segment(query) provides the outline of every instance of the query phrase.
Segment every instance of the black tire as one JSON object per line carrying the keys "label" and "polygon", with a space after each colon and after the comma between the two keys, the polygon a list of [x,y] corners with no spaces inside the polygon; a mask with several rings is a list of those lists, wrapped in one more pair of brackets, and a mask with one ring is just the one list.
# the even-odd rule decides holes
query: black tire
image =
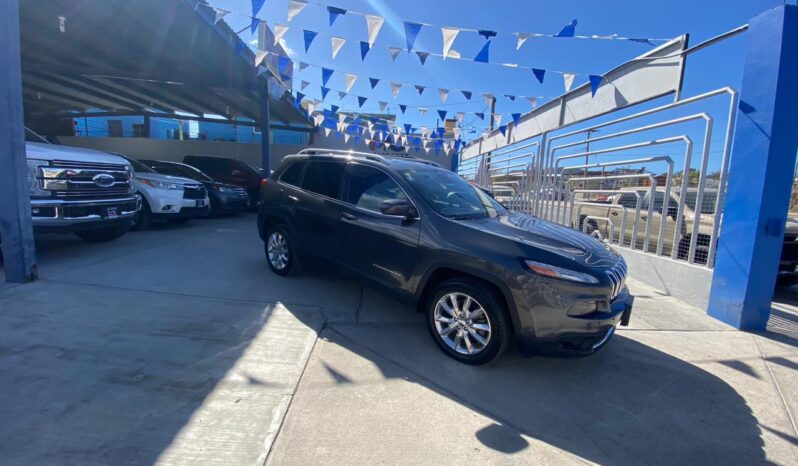
{"label": "black tire", "polygon": [[[700,234],[696,242],[696,247],[694,259],[694,264],[706,264],[709,256],[709,238]],[[691,235],[684,236],[679,244],[679,248],[677,254],[677,258],[683,260],[688,260],[688,255],[691,239]]]}
{"label": "black tire", "polygon": [[127,227],[114,226],[112,227],[76,232],[75,234],[84,241],[93,242],[106,242],[114,240],[124,235],[128,232],[129,228]]}
{"label": "black tire", "polygon": [[[268,228],[264,238],[264,253],[268,264],[272,271],[277,274],[283,276],[287,276],[295,274],[301,270],[301,262],[299,257],[295,239],[283,224],[276,224]],[[269,249],[272,239],[276,248],[274,251],[275,255],[270,255]],[[280,237],[285,243],[282,246]]]}
{"label": "black tire", "polygon": [[145,230],[150,226],[151,220],[151,209],[145,198],[142,195],[142,202],[141,207],[138,213],[136,214],[134,222],[129,229],[132,231],[141,230]]}
{"label": "black tire", "polygon": [[[479,365],[488,363],[499,357],[506,349],[511,339],[512,333],[508,315],[502,300],[495,291],[479,280],[468,277],[457,277],[441,283],[433,291],[425,306],[425,310],[428,330],[434,341],[443,352],[454,359],[466,364]],[[479,314],[473,321],[461,313],[460,319],[445,327],[446,322],[436,322],[436,312],[439,302],[452,294],[462,295],[473,299],[469,307],[473,314]],[[445,331],[455,325],[461,326],[455,330],[450,330],[450,334],[456,332],[460,333],[449,339],[440,332]],[[474,326],[480,324],[484,328],[486,322],[490,331],[489,334]],[[487,319],[481,319],[482,315],[475,306],[482,308]],[[465,307],[466,300],[458,301],[458,307]],[[445,318],[445,306],[441,306],[440,315]],[[475,333],[485,340],[484,345],[474,336]],[[467,354],[469,350],[478,352]]]}

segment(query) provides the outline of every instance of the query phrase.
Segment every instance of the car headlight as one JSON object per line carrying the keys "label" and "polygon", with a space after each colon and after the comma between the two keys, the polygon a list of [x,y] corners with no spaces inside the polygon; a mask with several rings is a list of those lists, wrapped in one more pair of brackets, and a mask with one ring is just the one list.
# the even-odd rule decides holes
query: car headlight
{"label": "car headlight", "polygon": [[27,159],[27,176],[30,189],[30,196],[40,196],[47,195],[50,193],[43,189],[39,180],[40,178],[39,167],[47,166],[48,162],[43,160],[33,159]]}
{"label": "car headlight", "polygon": [[183,186],[180,184],[168,182],[160,181],[145,179],[139,179],[137,180],[149,186],[157,189],[168,190],[183,190]]}
{"label": "car headlight", "polygon": [[567,281],[590,284],[596,284],[600,283],[598,279],[592,275],[558,267],[530,260],[523,260],[528,269],[535,273],[548,277],[566,280]]}

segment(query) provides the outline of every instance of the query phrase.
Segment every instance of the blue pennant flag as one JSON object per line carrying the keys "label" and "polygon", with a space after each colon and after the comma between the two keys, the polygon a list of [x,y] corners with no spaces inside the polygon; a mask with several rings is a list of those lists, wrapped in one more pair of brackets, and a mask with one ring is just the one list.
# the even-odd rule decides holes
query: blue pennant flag
{"label": "blue pennant flag", "polygon": [[506,136],[507,125],[501,125],[499,128],[500,131],[503,136]]}
{"label": "blue pennant flag", "polygon": [[459,153],[460,146],[462,141],[460,140],[462,139],[457,139],[455,142],[454,147],[454,151],[455,153]]}
{"label": "blue pennant flag", "polygon": [[461,92],[464,96],[466,99],[470,101],[472,96],[472,92],[471,91],[467,91],[463,90]]}
{"label": "blue pennant flag", "polygon": [[334,71],[334,70],[322,67],[322,83],[325,87],[326,86],[328,82]]}
{"label": "blue pennant flag", "polygon": [[514,124],[517,126],[519,124],[520,120],[521,113],[514,113],[510,116],[512,116]]}
{"label": "blue pennant flag", "polygon": [[301,102],[305,96],[306,95],[300,92],[297,92],[296,94],[295,101],[295,105],[298,109],[300,106]]}
{"label": "blue pennant flag", "polygon": [[278,65],[278,69],[280,73],[286,75],[287,73],[288,67],[293,65],[293,62],[287,57],[281,55],[279,56]]}
{"label": "blue pennant flag", "polygon": [[512,101],[515,101],[516,96],[512,95],[505,95],[505,97]]}
{"label": "blue pennant flag", "polygon": [[401,104],[399,104],[399,107],[402,113],[403,114],[404,114],[407,108],[407,105]]}
{"label": "blue pennant flag", "polygon": [[408,123],[404,124],[405,133],[409,135],[410,134],[412,133],[412,125]]}
{"label": "blue pennant flag", "polygon": [[479,118],[484,121],[485,115],[484,113],[480,112],[476,112],[475,115]]}
{"label": "blue pennant flag", "polygon": [[368,100],[366,97],[358,96],[359,109],[360,108],[362,108],[363,104]]}
{"label": "blue pennant flag", "polygon": [[356,135],[355,137],[354,135],[354,144],[359,144],[360,142],[360,136]]}
{"label": "blue pennant flag", "polygon": [[443,142],[440,140],[436,140],[434,143],[434,148],[436,157],[437,156],[439,156],[440,152],[440,151],[442,148]]}
{"label": "blue pennant flag", "polygon": [[644,38],[629,38],[628,40],[633,42],[640,43],[644,43],[650,45],[655,45],[650,39]]}
{"label": "blue pennant flag", "polygon": [[317,32],[309,30],[303,30],[304,41],[305,51],[307,53],[312,42],[316,36]]}
{"label": "blue pennant flag", "polygon": [[342,134],[340,132],[336,131],[335,130],[335,135],[336,139],[342,139]]}
{"label": "blue pennant flag", "polygon": [[253,35],[256,31],[261,21],[260,19],[256,18],[253,17],[251,20],[251,24],[250,26],[251,32]]}
{"label": "blue pennant flag", "polygon": [[263,6],[265,2],[265,0],[252,0],[251,4],[252,8],[252,15],[253,17],[257,16],[259,12]]}
{"label": "blue pennant flag", "polygon": [[371,86],[371,89],[374,89],[379,82],[381,80],[377,78],[368,78]]}
{"label": "blue pennant flag", "polygon": [[438,114],[440,117],[441,121],[445,121],[447,113],[447,111],[443,110],[438,110]]}
{"label": "blue pennant flag", "polygon": [[603,79],[603,76],[597,75],[589,75],[589,79],[591,87],[591,93],[593,97],[594,97]]}
{"label": "blue pennant flag", "polygon": [[544,81],[546,70],[542,69],[537,69],[533,68],[532,71],[539,82],[542,84]]}
{"label": "blue pennant flag", "polygon": [[336,114],[339,109],[339,107],[335,105],[331,105],[331,109],[330,110],[331,114]]}
{"label": "blue pennant flag", "polygon": [[489,50],[491,41],[489,39],[484,45],[481,50],[474,59],[475,62],[479,62],[488,63],[489,59]]}
{"label": "blue pennant flag", "polygon": [[439,139],[442,139],[444,137],[445,131],[446,131],[444,127],[440,127],[438,128],[437,129],[437,135]]}
{"label": "blue pennant flag", "polygon": [[360,41],[361,60],[363,61],[368,53],[370,49],[369,43],[368,42]]}
{"label": "blue pennant flag", "polygon": [[416,51],[416,53],[420,60],[422,65],[424,65],[426,61],[426,60],[430,54],[429,52]]}
{"label": "blue pennant flag", "polygon": [[408,54],[411,51],[417,36],[422,28],[422,24],[404,21],[404,26],[406,38],[406,42]]}
{"label": "blue pennant flag", "polygon": [[322,99],[323,101],[326,97],[326,96],[330,89],[326,87],[322,86],[321,89]]}
{"label": "blue pennant flag", "polygon": [[480,30],[479,29],[478,34],[482,36],[487,40],[497,35],[497,32],[488,30]]}
{"label": "blue pennant flag", "polygon": [[347,10],[341,8],[330,6],[328,6],[327,9],[329,13],[329,25],[332,26],[339,15],[345,15],[347,12]]}
{"label": "blue pennant flag", "polygon": [[425,89],[425,87],[423,86],[417,85],[413,86],[415,87],[419,95],[422,95]]}
{"label": "blue pennant flag", "polygon": [[571,23],[565,26],[559,33],[554,36],[556,37],[574,37],[577,23],[577,19],[574,19]]}

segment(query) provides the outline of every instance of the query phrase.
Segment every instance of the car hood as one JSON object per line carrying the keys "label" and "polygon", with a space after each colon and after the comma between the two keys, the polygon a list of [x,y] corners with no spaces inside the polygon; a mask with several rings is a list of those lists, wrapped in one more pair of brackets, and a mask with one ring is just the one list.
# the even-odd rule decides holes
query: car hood
{"label": "car hood", "polygon": [[64,160],[80,162],[108,163],[129,165],[127,161],[118,156],[104,152],[89,149],[67,146],[41,143],[26,142],[26,154],[27,158],[51,161],[58,160]]}
{"label": "car hood", "polygon": [[199,185],[200,183],[196,181],[186,178],[172,176],[154,173],[143,173],[135,172],[135,179],[144,179],[153,181],[157,181],[177,183],[185,185]]}
{"label": "car hood", "polygon": [[486,219],[463,221],[463,223],[487,233],[496,235],[570,259],[586,267],[613,267],[622,258],[607,245],[588,235],[567,227],[524,214],[512,213],[508,215]]}

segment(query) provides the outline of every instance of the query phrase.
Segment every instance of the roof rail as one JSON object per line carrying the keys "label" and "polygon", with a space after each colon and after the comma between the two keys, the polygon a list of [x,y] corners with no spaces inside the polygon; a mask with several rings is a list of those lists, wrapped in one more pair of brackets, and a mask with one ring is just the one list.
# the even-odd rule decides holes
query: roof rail
{"label": "roof rail", "polygon": [[319,149],[307,148],[298,152],[298,154],[316,155],[325,154],[342,155],[357,156],[368,159],[384,163],[386,163],[385,157],[377,154],[348,150],[317,148]]}

